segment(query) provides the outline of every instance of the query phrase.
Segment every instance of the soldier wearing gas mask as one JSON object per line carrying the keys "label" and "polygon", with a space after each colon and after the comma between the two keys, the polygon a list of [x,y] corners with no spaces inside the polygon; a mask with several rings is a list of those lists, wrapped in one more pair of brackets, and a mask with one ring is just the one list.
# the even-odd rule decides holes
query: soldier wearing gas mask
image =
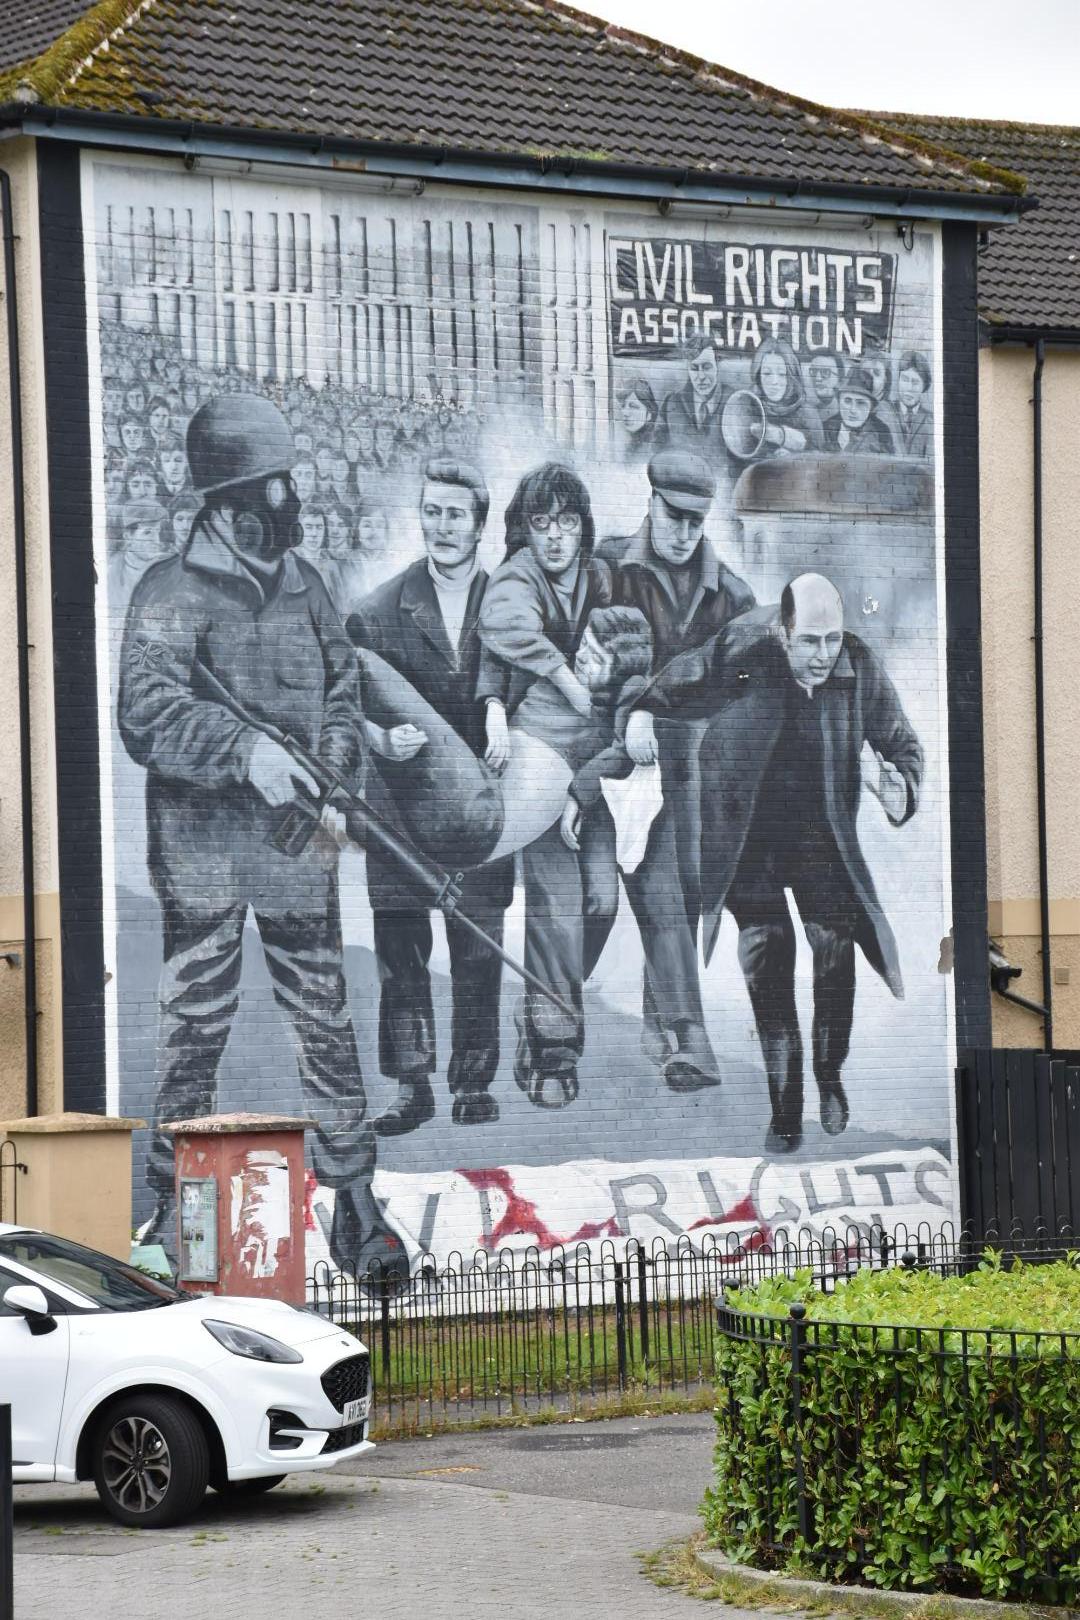
{"label": "soldier wearing gas mask", "polygon": [[[346,991],[338,891],[338,845],[321,830],[297,857],[282,854],[268,841],[287,806],[315,785],[283,748],[241,721],[200,684],[200,665],[212,672],[254,717],[267,719],[320,755],[345,779],[358,779],[362,760],[362,721],[356,657],[317,571],[297,556],[300,505],[290,474],[295,452],[287,422],[272,402],[252,396],[230,395],[210,400],[194,414],[187,432],[187,453],[194,485],[203,503],[183,552],[147,569],[132,597],[123,639],[118,702],[119,731],[130,756],[146,769],[148,871],[163,914],[164,958],[160,988],[156,1122],[146,1173],[158,1203],[144,1238],[174,1250],[176,1232],[172,1148],[162,1125],[214,1111],[218,1069],[239,1004],[242,936],[249,908],[257,927],[274,996],[291,1036],[312,1130],[313,1167],[320,1183],[336,1190],[330,1250],[339,1265],[405,1267],[405,1249],[371,1196],[375,1148]],[[284,1040],[246,1057],[252,1105],[272,1108],[293,1055]]]}

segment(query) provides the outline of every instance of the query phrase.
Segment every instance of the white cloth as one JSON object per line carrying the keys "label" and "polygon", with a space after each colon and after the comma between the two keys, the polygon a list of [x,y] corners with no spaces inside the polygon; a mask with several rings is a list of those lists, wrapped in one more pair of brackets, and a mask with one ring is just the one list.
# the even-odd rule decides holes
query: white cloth
{"label": "white cloth", "polygon": [[433,584],[447,636],[451,646],[456,652],[459,648],[471,587],[479,568],[479,560],[474,558],[474,564],[468,575],[460,579],[448,579],[428,560],[428,571]]}
{"label": "white cloth", "polygon": [[634,872],[643,859],[650,829],[663,804],[659,764],[637,765],[625,779],[601,778],[601,788],[614,822],[616,834],[616,860],[623,872]]}

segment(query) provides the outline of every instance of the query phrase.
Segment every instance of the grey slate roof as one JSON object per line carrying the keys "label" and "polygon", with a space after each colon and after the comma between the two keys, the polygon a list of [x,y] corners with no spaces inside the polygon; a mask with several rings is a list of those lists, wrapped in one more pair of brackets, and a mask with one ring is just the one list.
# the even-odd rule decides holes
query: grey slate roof
{"label": "grey slate roof", "polygon": [[975,158],[1023,175],[1040,206],[1006,229],[992,232],[989,245],[980,252],[978,273],[980,309],[991,325],[1080,330],[1080,127],[1014,124],[966,119],[919,117],[875,113],[868,115]]}
{"label": "grey slate roof", "polygon": [[88,10],[85,0],[8,0],[0,34],[0,70],[31,59],[44,52]]}
{"label": "grey slate roof", "polygon": [[502,153],[547,153],[753,178],[996,195],[1022,189],[1014,178],[877,127],[864,116],[833,112],[547,0],[134,0],[99,0],[72,32],[0,86],[0,94],[56,105],[285,132]]}

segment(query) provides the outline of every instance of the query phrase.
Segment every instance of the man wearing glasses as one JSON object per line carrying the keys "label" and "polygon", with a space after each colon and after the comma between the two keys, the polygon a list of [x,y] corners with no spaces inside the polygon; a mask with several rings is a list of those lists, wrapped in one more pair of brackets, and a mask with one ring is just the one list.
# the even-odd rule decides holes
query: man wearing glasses
{"label": "man wearing glasses", "polygon": [[[199,666],[204,666],[249,710],[297,738],[348,780],[358,781],[362,759],[360,688],[355,654],[317,571],[294,554],[301,537],[300,504],[291,475],[295,455],[289,425],[270,400],[226,394],[200,407],[189,425],[185,449],[202,504],[183,552],[148,568],[131,597],[121,656],[117,722],[127,752],[145,770],[148,872],[163,913],[164,959],[160,979],[156,1116],[146,1175],[158,1204],[143,1237],[175,1253],[176,1231],[172,1144],[162,1125],[214,1111],[219,1066],[239,1007],[243,933],[251,908],[275,999],[288,1027],[307,1109],[317,1123],[310,1137],[315,1174],[336,1193],[329,1252],[338,1265],[402,1267],[406,1251],[371,1195],[375,1150],[344,976],[334,824],[320,830],[298,857],[282,854],[269,842],[281,813],[304,791],[317,797],[316,784],[284,748],[240,720],[208,690]],[[255,1055],[261,1103],[294,1086],[289,1050],[278,1042]]]}
{"label": "man wearing glasses", "polygon": [[[510,755],[505,725],[535,682],[549,681],[574,715],[589,717],[593,696],[575,674],[574,663],[592,610],[611,605],[610,568],[594,557],[595,529],[588,490],[576,473],[563,463],[549,462],[523,477],[506,511],[505,557],[491,577],[480,612],[479,632],[483,650],[477,691],[487,707],[488,762],[498,769]],[[585,915],[593,920],[590,935],[602,932],[601,917],[613,916],[617,898],[613,865],[610,885],[592,885],[587,871],[582,874],[582,905],[568,905],[564,879],[567,850],[557,823],[521,852],[525,894],[525,965],[561,993],[573,1016],[533,993],[524,996],[517,1010],[519,1037],[514,1069],[515,1081],[537,1108],[556,1109],[570,1105],[578,1095],[577,1063],[585,1046],[581,991]]]}
{"label": "man wearing glasses", "polygon": [[842,378],[842,368],[838,356],[830,351],[819,351],[812,356],[806,368],[810,386],[810,397],[817,407],[819,417],[823,425],[839,415],[839,391]]}
{"label": "man wearing glasses", "polygon": [[[704,1025],[696,940],[700,911],[700,778],[698,759],[703,723],[664,717],[654,723],[635,713],[626,746],[637,763],[659,761],[664,805],[653,823],[643,861],[623,879],[640,932],[644,956],[642,1045],[645,1053],[660,1069],[669,1088],[680,1093],[720,1084],[718,1065]],[[756,604],[751,589],[723,564],[703,531],[716,491],[716,480],[706,460],[688,450],[670,449],[656,453],[647,467],[651,491],[647,516],[634,536],[606,541],[600,554],[613,567],[613,601],[642,610],[653,632],[656,671],[684,651],[697,647]]]}

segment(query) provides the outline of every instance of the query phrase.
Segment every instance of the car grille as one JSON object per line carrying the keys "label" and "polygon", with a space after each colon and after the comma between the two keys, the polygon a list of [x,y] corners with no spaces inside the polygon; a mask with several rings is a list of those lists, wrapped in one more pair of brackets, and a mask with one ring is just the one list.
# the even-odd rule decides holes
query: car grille
{"label": "car grille", "polygon": [[327,1397],[339,1412],[343,1412],[348,1401],[364,1398],[369,1392],[369,1357],[365,1352],[335,1363],[323,1373],[321,1380],[322,1387]]}
{"label": "car grille", "polygon": [[366,1423],[359,1423],[336,1430],[329,1433],[322,1449],[322,1454],[338,1452],[358,1444],[365,1438]]}

